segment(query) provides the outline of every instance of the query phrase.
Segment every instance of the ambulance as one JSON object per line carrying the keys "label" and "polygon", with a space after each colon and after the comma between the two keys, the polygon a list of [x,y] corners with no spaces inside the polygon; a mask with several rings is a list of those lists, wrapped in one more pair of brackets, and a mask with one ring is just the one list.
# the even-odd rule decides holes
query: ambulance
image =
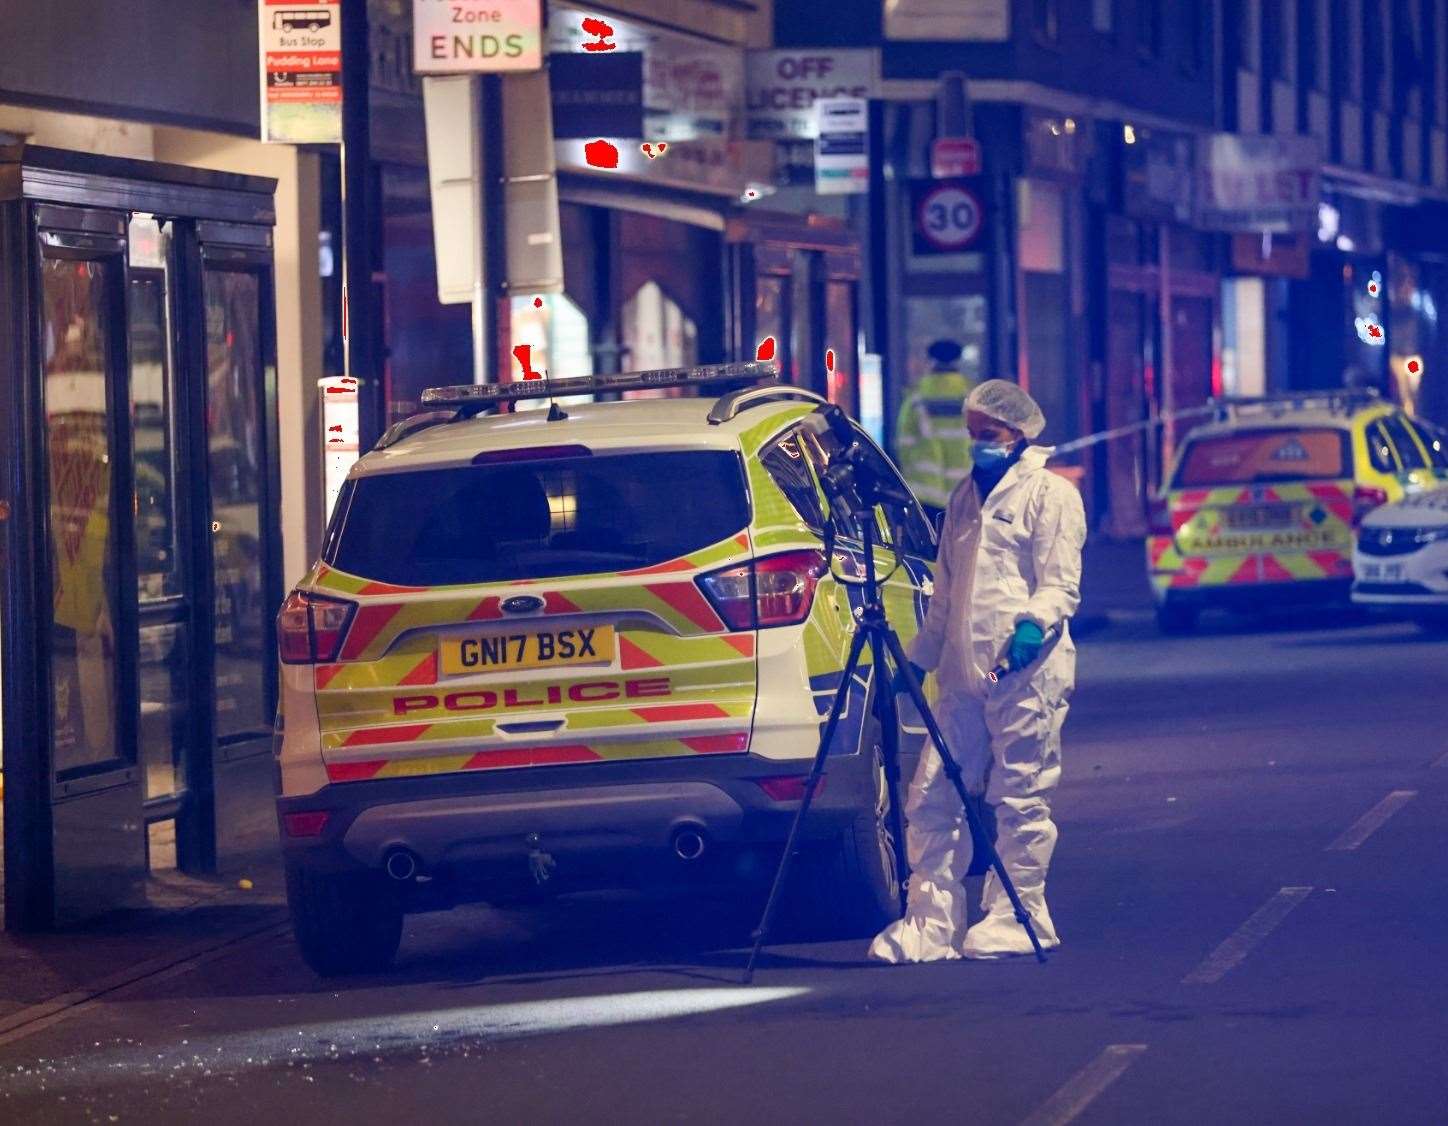
{"label": "ambulance", "polygon": [[1190,632],[1203,608],[1216,607],[1260,611],[1291,604],[1347,605],[1352,584],[1355,535],[1365,515],[1380,506],[1436,485],[1444,473],[1431,439],[1400,409],[1370,393],[1342,391],[1220,401],[1214,420],[1189,432],[1180,446],[1163,493],[1154,503],[1146,549],[1158,625],[1167,633]]}
{"label": "ambulance", "polygon": [[[382,968],[396,955],[403,915],[467,902],[518,903],[556,892],[618,887],[717,892],[754,905],[777,861],[846,660],[863,573],[863,530],[849,510],[832,509],[819,484],[838,440],[802,423],[824,402],[810,392],[773,382],[775,365],[750,363],[426,391],[423,413],[397,425],[349,472],[317,562],[288,596],[276,622],[283,689],[277,737],[278,811],[295,936],[306,961],[322,975]],[[899,910],[886,753],[889,738],[918,754],[919,731],[882,732],[871,714],[874,686],[868,667],[851,683],[789,901],[823,928],[867,933]],[[877,507],[874,530],[887,546],[878,564],[890,617],[907,643],[924,617],[935,535],[916,503]],[[577,404],[571,396],[662,387],[709,391],[705,396]],[[886,456],[861,430],[854,434],[883,477],[909,495]],[[555,394],[570,396],[567,406],[512,410]]]}

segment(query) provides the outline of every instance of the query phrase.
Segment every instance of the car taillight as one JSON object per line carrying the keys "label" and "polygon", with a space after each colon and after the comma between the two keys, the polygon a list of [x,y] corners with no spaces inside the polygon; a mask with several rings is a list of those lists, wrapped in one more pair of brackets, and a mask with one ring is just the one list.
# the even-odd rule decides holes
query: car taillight
{"label": "car taillight", "polygon": [[349,624],[357,606],[353,603],[293,590],[285,601],[277,618],[278,649],[281,661],[289,664],[334,661],[341,648]]}
{"label": "car taillight", "polygon": [[1359,526],[1363,518],[1375,508],[1388,502],[1387,492],[1381,488],[1358,485],[1354,487],[1353,500],[1353,510],[1352,521],[1355,528]]}
{"label": "car taillight", "polygon": [[1174,535],[1174,529],[1172,525],[1169,500],[1166,496],[1159,496],[1150,498],[1148,512],[1149,534],[1159,536],[1169,536]]}
{"label": "car taillight", "polygon": [[293,812],[284,814],[282,819],[287,837],[294,838],[308,838],[321,836],[330,818],[330,811],[307,811],[303,812]]}
{"label": "car taillight", "polygon": [[822,551],[803,550],[782,553],[700,576],[698,581],[706,596],[730,629],[739,630],[797,624],[808,618],[818,580],[825,572],[825,560]]}

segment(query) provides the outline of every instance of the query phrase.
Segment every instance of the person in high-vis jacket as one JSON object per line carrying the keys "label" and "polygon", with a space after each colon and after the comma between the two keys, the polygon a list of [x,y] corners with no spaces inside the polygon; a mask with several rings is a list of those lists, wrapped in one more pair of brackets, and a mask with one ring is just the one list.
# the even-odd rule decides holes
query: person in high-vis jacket
{"label": "person in high-vis jacket", "polygon": [[895,453],[902,473],[918,500],[935,514],[944,509],[952,490],[971,470],[969,440],[959,406],[974,384],[958,369],[963,347],[955,340],[943,339],[933,342],[928,350],[932,368],[912,387],[900,404],[896,430]]}
{"label": "person in high-vis jacket", "polygon": [[[1060,945],[1045,899],[1045,878],[1057,837],[1049,800],[1060,776],[1060,735],[1074,684],[1075,650],[1066,623],[1077,608],[1086,522],[1076,487],[1045,468],[1051,448],[1030,445],[1046,425],[1037,403],[1013,382],[990,379],[969,394],[964,413],[973,442],[974,470],[951,494],[938,552],[933,594],[923,626],[906,653],[918,676],[933,669],[938,679],[937,719],[971,793],[982,794],[995,811],[998,853],[1046,949]],[[933,746],[928,746],[910,787],[905,810],[911,871],[905,916],[876,936],[869,954],[885,962],[912,962],[964,957],[989,959],[1033,952],[1030,942],[995,874],[987,875],[982,905],[985,916],[967,931],[963,880],[972,864],[973,842],[962,806]],[[1011,671],[992,684],[987,674],[1004,660]]]}

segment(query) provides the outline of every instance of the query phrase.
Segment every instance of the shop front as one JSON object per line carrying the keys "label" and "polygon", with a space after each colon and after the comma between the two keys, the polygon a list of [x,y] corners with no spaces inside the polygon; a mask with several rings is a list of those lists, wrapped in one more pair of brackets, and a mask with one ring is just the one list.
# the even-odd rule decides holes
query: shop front
{"label": "shop front", "polygon": [[[605,91],[609,105],[622,100],[637,106],[638,126],[589,139],[561,124],[578,116],[577,101],[559,101],[568,62],[590,55],[584,23],[596,12],[556,3],[549,8],[548,48],[552,59],[564,293],[510,293],[504,297],[510,379],[525,374],[513,349],[526,344],[532,369],[562,377],[753,358],[769,337],[786,378],[856,410],[858,243],[841,223],[761,209],[749,185],[772,175],[772,146],[744,140],[744,50],[740,43],[665,27],[637,17],[607,17],[620,57],[637,55],[637,83]],[[600,168],[587,147],[600,140],[617,152],[616,167]],[[584,119],[605,123],[617,119],[617,113],[596,111]]]}
{"label": "shop front", "polygon": [[5,462],[0,491],[0,662],[6,927],[48,927],[137,902],[149,868],[171,866],[207,872],[266,846],[274,833],[269,807],[270,750],[275,704],[272,616],[281,596],[276,339],[273,263],[273,180],[26,146],[17,142],[0,151],[0,410]]}

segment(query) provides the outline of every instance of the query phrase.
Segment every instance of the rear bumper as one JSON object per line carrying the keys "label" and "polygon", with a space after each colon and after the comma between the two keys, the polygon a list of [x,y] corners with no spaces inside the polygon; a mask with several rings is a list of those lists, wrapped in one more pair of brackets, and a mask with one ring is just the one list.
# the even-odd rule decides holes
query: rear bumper
{"label": "rear bumper", "polygon": [[[807,772],[807,759],[785,765],[744,754],[733,759],[618,762],[497,772],[484,776],[461,774],[333,784],[307,796],[277,799],[278,814],[327,810],[330,816],[320,837],[287,837],[284,822],[280,831],[287,863],[319,872],[379,870],[397,850],[406,850],[424,873],[465,889],[459,898],[482,898],[532,883],[530,857],[543,852],[555,863],[558,887],[622,886],[664,882],[683,867],[708,868],[681,860],[674,847],[680,832],[698,833],[710,860],[782,845],[799,802],[771,800],[756,780]],[[806,823],[808,840],[836,836],[872,799],[868,755],[833,756]]]}
{"label": "rear bumper", "polygon": [[1197,608],[1259,609],[1280,606],[1303,606],[1345,604],[1349,602],[1352,583],[1348,578],[1304,579],[1291,582],[1234,584],[1162,589],[1156,591],[1158,603],[1174,606]]}

